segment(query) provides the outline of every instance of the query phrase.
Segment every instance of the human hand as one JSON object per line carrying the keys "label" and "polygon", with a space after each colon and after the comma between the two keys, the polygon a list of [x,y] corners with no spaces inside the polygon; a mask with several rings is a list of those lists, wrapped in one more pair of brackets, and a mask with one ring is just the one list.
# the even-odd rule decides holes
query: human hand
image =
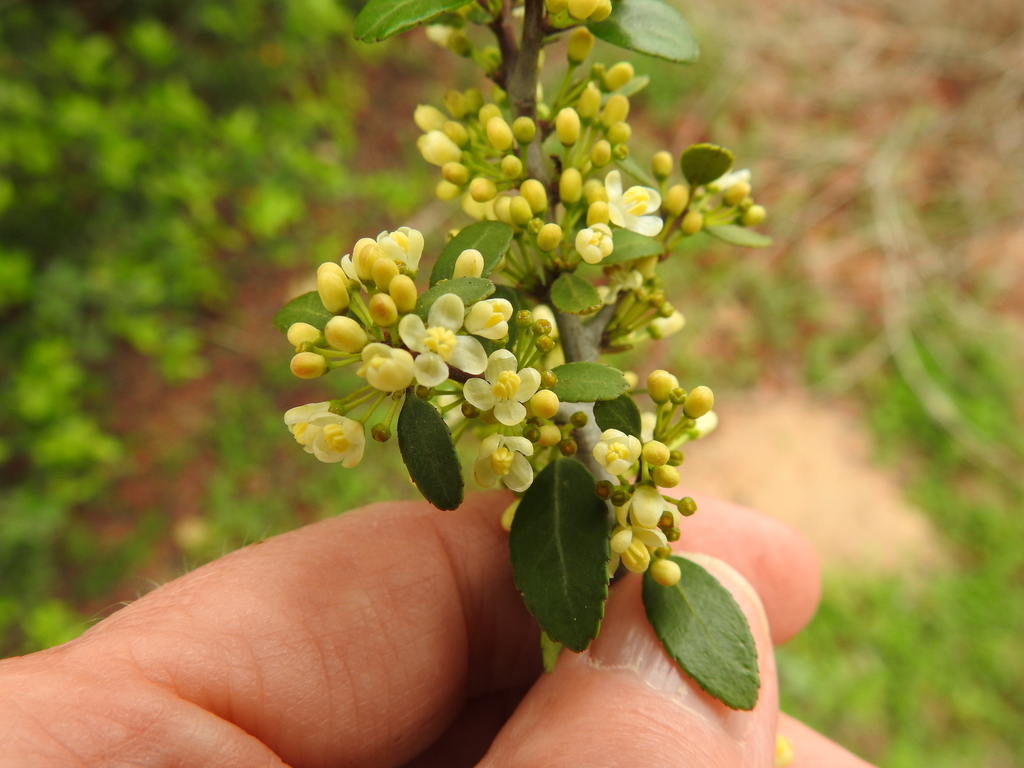
{"label": "human hand", "polygon": [[759,702],[751,713],[732,712],[700,692],[665,655],[642,613],[638,578],[630,575],[612,588],[601,635],[584,654],[563,653],[552,675],[541,674],[537,626],[513,586],[505,533],[497,522],[510,497],[491,492],[470,497],[457,512],[439,512],[418,501],[370,506],[245,548],[171,582],[106,619],[72,642],[29,656],[0,661],[0,762],[5,766],[304,766],[634,766],[642,764],[749,767],[773,766],[777,728],[794,745],[794,767],[864,768],[867,764],[779,712],[772,645],[793,636],[812,615],[818,598],[818,563],[807,541],[781,524],[738,507],[699,497],[701,512],[687,521],[683,545],[733,593],[750,623],[758,648],[762,685]]}

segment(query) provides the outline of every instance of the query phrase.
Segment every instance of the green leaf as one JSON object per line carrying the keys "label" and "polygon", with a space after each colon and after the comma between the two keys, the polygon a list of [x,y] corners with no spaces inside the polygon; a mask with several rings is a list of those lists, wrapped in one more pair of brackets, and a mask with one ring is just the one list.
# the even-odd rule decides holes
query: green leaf
{"label": "green leaf", "polygon": [[280,331],[286,333],[289,327],[296,322],[304,322],[314,326],[322,331],[327,323],[334,315],[325,308],[317,291],[310,291],[288,302],[273,318],[273,325]]}
{"label": "green leaf", "polygon": [[755,248],[762,248],[770,246],[773,242],[771,238],[753,230],[733,224],[704,227],[703,231],[715,238],[737,246]]}
{"label": "green leaf", "polygon": [[453,293],[459,296],[467,307],[472,304],[493,294],[496,286],[489,279],[476,277],[461,277],[455,279],[442,281],[427,290],[417,301],[415,311],[422,319],[426,320],[430,309],[434,302],[441,296],[448,293]]}
{"label": "green leaf", "polygon": [[563,273],[554,282],[551,287],[550,294],[551,301],[558,310],[573,314],[581,314],[599,307],[602,301],[595,287],[587,280],[573,273]]}
{"label": "green leaf", "polygon": [[680,566],[682,577],[674,587],[664,587],[655,582],[649,571],[644,575],[642,594],[648,619],[669,655],[708,693],[733,709],[750,710],[756,705],[760,683],[755,644],[744,614],[728,590],[703,568],[689,560],[672,555],[671,559]]}
{"label": "green leaf", "polygon": [[602,400],[611,400],[628,390],[628,384],[621,371],[608,365],[590,362],[571,362],[552,369],[558,380],[553,390],[562,402],[592,402]]}
{"label": "green leaf", "polygon": [[641,75],[634,77],[625,84],[613,92],[602,95],[602,106],[609,99],[612,94],[619,94],[630,97],[641,91],[649,85],[650,80],[649,76]]}
{"label": "green leaf", "polygon": [[440,254],[431,272],[430,285],[435,285],[439,280],[452,278],[456,262],[460,254],[467,249],[477,249],[484,258],[484,269],[481,276],[486,278],[509,249],[513,236],[513,229],[506,223],[495,221],[480,221],[465,228],[448,243]]}
{"label": "green leaf", "polygon": [[660,255],[665,250],[662,242],[651,237],[639,234],[630,230],[616,227],[613,231],[613,251],[609,256],[602,260],[601,264],[607,264],[628,261],[654,255]]}
{"label": "green leaf", "polygon": [[509,539],[511,559],[516,586],[523,595],[525,603],[551,641],[560,643],[576,652],[584,650],[598,633],[608,592],[607,562],[609,557],[608,524],[605,504],[594,493],[595,480],[588,470],[576,460],[559,459],[550,463],[534,480],[521,499],[512,524]]}
{"label": "green leaf", "polygon": [[641,433],[641,417],[639,409],[631,396],[627,392],[614,399],[595,403],[594,408],[595,421],[601,430],[616,429],[640,439]]}
{"label": "green leaf", "polygon": [[355,21],[354,35],[356,39],[368,42],[380,41],[410,29],[447,11],[465,5],[465,0],[369,0],[358,15]]}
{"label": "green leaf", "polygon": [[597,37],[616,46],[677,63],[693,63],[697,59],[699,51],[696,41],[687,23],[674,8],[658,0],[622,0],[613,4],[613,11],[608,18],[600,22],[588,22],[589,29]]}
{"label": "green leaf", "polygon": [[716,180],[729,171],[733,164],[735,155],[729,150],[720,146],[705,143],[690,146],[682,155],[680,159],[680,165],[683,174],[692,187],[704,185]]}
{"label": "green leaf", "polygon": [[540,641],[543,666],[546,673],[550,673],[554,671],[559,654],[564,646],[560,643],[551,640],[547,633],[542,630]]}
{"label": "green leaf", "polygon": [[461,505],[465,493],[461,465],[449,429],[442,416],[432,405],[412,394],[407,394],[398,419],[397,432],[401,455],[413,481],[424,498],[440,510],[454,510]]}
{"label": "green leaf", "polygon": [[643,185],[651,187],[657,187],[658,183],[647,170],[646,170],[631,156],[625,157],[627,158],[614,160],[620,169],[626,172]]}

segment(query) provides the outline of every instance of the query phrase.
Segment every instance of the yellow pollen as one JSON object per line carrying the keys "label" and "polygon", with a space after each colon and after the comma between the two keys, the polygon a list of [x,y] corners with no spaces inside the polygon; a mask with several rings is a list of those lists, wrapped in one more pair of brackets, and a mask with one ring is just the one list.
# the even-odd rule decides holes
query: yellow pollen
{"label": "yellow pollen", "polygon": [[329,424],[323,428],[323,433],[325,442],[330,449],[339,453],[344,453],[348,451],[351,446],[348,440],[345,438],[343,426],[339,424]]}
{"label": "yellow pollen", "polygon": [[519,388],[521,383],[520,377],[513,371],[503,371],[499,375],[496,382],[492,388],[492,392],[495,397],[502,400],[512,399]]}
{"label": "yellow pollen", "polygon": [[457,338],[455,333],[447,328],[439,327],[432,327],[427,330],[424,342],[424,346],[428,351],[436,353],[446,362],[456,346],[457,342]]}
{"label": "yellow pollen", "polygon": [[650,203],[650,195],[643,187],[635,186],[625,192],[622,199],[628,213],[634,216],[639,216],[645,213]]}
{"label": "yellow pollen", "polygon": [[490,459],[491,467],[495,474],[499,476],[507,476],[510,472],[511,467],[514,456],[514,452],[503,446],[498,448],[491,454]]}

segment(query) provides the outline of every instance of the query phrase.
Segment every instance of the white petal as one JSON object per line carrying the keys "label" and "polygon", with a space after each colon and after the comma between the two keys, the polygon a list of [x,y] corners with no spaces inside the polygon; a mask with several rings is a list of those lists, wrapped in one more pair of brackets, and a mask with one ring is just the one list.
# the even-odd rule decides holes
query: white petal
{"label": "white petal", "polygon": [[601,441],[593,447],[593,454],[596,460],[603,466],[607,468],[606,458],[608,449],[608,443]]}
{"label": "white petal", "polygon": [[532,466],[521,454],[516,453],[513,459],[508,474],[503,479],[504,485],[511,490],[517,492],[525,491],[532,484],[533,476]]}
{"label": "white petal", "polygon": [[336,463],[344,460],[345,454],[328,449],[325,440],[321,432],[312,443],[312,451],[316,458],[325,463]]}
{"label": "white petal", "polygon": [[399,231],[403,232],[409,240],[406,264],[410,271],[417,272],[424,245],[424,237],[420,231],[406,227],[401,227]]}
{"label": "white petal", "polygon": [[309,422],[315,415],[329,410],[330,402],[322,402],[309,404],[292,408],[287,411],[284,416],[284,424],[291,425],[304,422]]}
{"label": "white petal", "polygon": [[520,402],[524,402],[532,397],[538,390],[541,380],[541,375],[536,369],[528,367],[518,372],[520,379],[520,384],[513,398]]}
{"label": "white petal", "polygon": [[623,192],[621,175],[618,170],[613,170],[606,175],[604,183],[610,203],[613,200],[621,200]]}
{"label": "white petal", "polygon": [[426,336],[426,328],[422,320],[418,315],[410,313],[404,316],[399,323],[399,334],[403,342],[412,350],[418,352],[425,352],[427,351],[423,343]]}
{"label": "white petal", "polygon": [[619,430],[615,429],[608,429],[601,433],[601,439],[608,441],[613,440],[617,438],[624,438],[628,436],[625,433]]}
{"label": "white petal", "polygon": [[610,540],[610,547],[611,551],[618,554],[626,551],[632,541],[633,535],[633,527],[620,527],[612,533]]}
{"label": "white petal", "polygon": [[626,223],[624,215],[621,209],[616,205],[609,204],[609,219],[611,223],[619,227],[626,228]]}
{"label": "white petal", "polygon": [[664,501],[659,491],[653,485],[643,485],[636,488],[631,500],[631,509],[633,518],[638,525],[648,528],[655,528],[664,510]]}
{"label": "white petal", "polygon": [[633,463],[624,459],[617,459],[607,464],[606,468],[609,474],[616,476],[624,474]]}
{"label": "white petal", "polygon": [[481,446],[480,455],[489,457],[492,454],[502,445],[503,436],[497,433],[494,433],[485,438],[481,442]]}
{"label": "white petal", "polygon": [[650,528],[634,527],[633,532],[634,536],[647,546],[655,548],[668,545],[667,539],[661,530],[656,528]]}
{"label": "white petal", "polygon": [[494,407],[497,401],[493,394],[492,386],[485,381],[477,378],[473,378],[466,382],[463,393],[468,402],[472,405],[482,410],[488,410]]}
{"label": "white petal", "polygon": [[494,408],[494,416],[500,422],[508,426],[514,426],[522,422],[526,417],[526,408],[521,403],[510,400],[502,400],[495,403]]}
{"label": "white petal", "polygon": [[476,481],[481,487],[488,488],[492,487],[497,480],[497,476],[494,472],[488,455],[481,455],[476,461],[474,465],[474,477]]}
{"label": "white petal", "polygon": [[456,345],[449,356],[449,364],[467,373],[475,375],[483,372],[487,365],[487,354],[480,342],[470,336],[457,336]]}
{"label": "white petal", "polygon": [[448,378],[449,372],[449,367],[438,354],[431,352],[419,354],[415,362],[416,378],[418,383],[427,387],[437,386]]}
{"label": "white petal", "polygon": [[656,189],[649,187],[642,188],[648,193],[649,199],[648,205],[644,213],[649,214],[659,210],[662,204],[662,199],[660,193]]}
{"label": "white petal", "polygon": [[347,277],[361,283],[358,279],[358,276],[351,255],[347,254],[342,257],[342,258],[340,263],[343,271]]}
{"label": "white petal", "polygon": [[439,297],[430,308],[428,316],[428,327],[442,327],[454,332],[462,327],[465,314],[464,304],[461,298],[453,293],[446,293]]}
{"label": "white petal", "polygon": [[489,358],[485,371],[485,378],[492,384],[496,383],[498,376],[505,371],[510,371],[515,372],[517,369],[517,359],[513,353],[504,349],[499,349],[492,353]]}
{"label": "white petal", "polygon": [[629,435],[627,441],[630,457],[634,461],[639,457],[642,447],[640,440],[634,436]]}
{"label": "white petal", "polygon": [[534,450],[534,446],[527,438],[519,436],[508,436],[502,438],[506,447],[523,454],[527,456],[531,456]]}
{"label": "white petal", "polygon": [[646,215],[634,218],[629,224],[628,228],[637,233],[651,237],[658,235],[661,231],[663,227],[663,220],[657,216]]}
{"label": "white petal", "polygon": [[621,526],[628,526],[628,521],[627,516],[631,505],[628,501],[626,504],[615,508],[615,514],[617,522]]}

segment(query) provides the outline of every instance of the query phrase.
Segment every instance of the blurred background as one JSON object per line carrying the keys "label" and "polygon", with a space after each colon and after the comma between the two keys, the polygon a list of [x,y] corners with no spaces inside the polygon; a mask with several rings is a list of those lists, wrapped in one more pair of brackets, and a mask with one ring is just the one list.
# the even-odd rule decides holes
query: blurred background
{"label": "blurred background", "polygon": [[[707,383],[716,391],[721,428],[688,451],[683,477],[689,487],[761,508],[798,526],[818,545],[826,572],[823,604],[807,632],[778,651],[784,708],[880,766],[1024,766],[1024,208],[1024,10],[1018,0],[767,0],[761,3],[694,0],[681,8],[703,45],[700,64],[685,68],[637,57],[633,65],[652,80],[631,114],[636,157],[705,140],[728,145],[753,173],[755,197],[769,208],[774,247],[759,252],[720,246],[697,236],[674,258],[666,279],[689,324],[654,351],[646,365],[673,365],[685,387]],[[356,238],[405,224],[422,228],[431,254],[463,219],[431,197],[435,176],[415,152],[414,105],[481,82],[416,32],[375,48],[351,42],[351,20],[360,3],[331,0],[3,0],[0,4],[0,656],[24,653],[65,641],[152,587],[239,546],[374,500],[414,495],[411,487],[387,482],[397,452],[370,448],[358,473],[320,464],[298,450],[281,423],[283,409],[330,395],[330,382],[299,382],[288,374],[290,350],[269,320],[287,298],[309,288],[316,264],[347,252]],[[623,52],[598,46],[597,56],[614,63]]]}

